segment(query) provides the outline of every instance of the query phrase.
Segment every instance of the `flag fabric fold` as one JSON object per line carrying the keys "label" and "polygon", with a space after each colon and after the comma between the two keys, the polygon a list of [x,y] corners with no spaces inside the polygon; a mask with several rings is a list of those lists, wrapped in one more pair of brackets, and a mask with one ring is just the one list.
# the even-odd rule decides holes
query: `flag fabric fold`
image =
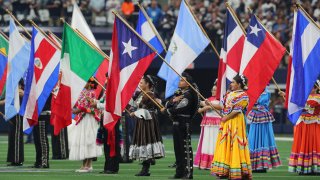
{"label": "flag fabric fold", "polygon": [[106,90],[106,111],[104,114],[104,126],[108,131],[110,135],[109,136],[111,149],[110,156],[114,156],[115,154],[114,144],[115,140],[113,134],[115,125],[119,119],[122,113],[129,102],[143,75],[151,63],[155,55],[155,52],[133,32],[117,17],[115,19],[113,28],[112,43],[112,47],[110,55],[110,64],[108,73],[109,75],[109,79]]}
{"label": "flag fabric fold", "polygon": [[217,92],[216,97],[222,99],[228,88],[232,80],[239,72],[244,43],[245,35],[241,28],[236,19],[227,7],[226,17],[226,21],[224,30],[224,34],[223,45],[221,49],[220,56],[219,67],[218,71]]}
{"label": "flag fabric fold", "polygon": [[20,110],[19,114],[23,117],[23,132],[28,133],[30,128],[38,123],[38,118],[51,92],[58,80],[60,59],[61,51],[55,46],[40,32],[35,28],[33,26],[32,34],[30,60],[26,80],[24,92],[24,96],[22,101]]}
{"label": "flag fabric fold", "polygon": [[96,50],[87,43],[68,25],[64,23],[63,40],[61,54],[60,70],[61,72],[61,80],[58,92],[56,97],[52,106],[52,113],[51,122],[54,126],[54,134],[57,135],[61,129],[71,124],[71,119],[72,109],[76,102],[81,92],[88,80],[94,73],[100,65],[105,58]]}
{"label": "flag fabric fold", "polygon": [[21,36],[12,18],[10,18],[9,39],[8,63],[7,74],[6,92],[5,103],[5,119],[6,121],[17,115],[20,109],[19,94],[19,88],[18,86],[19,82],[23,77],[27,69],[29,64],[30,52],[30,44],[25,38]]}
{"label": "flag fabric fold", "polygon": [[[95,38],[81,11],[76,2],[75,2],[73,6],[73,11],[72,16],[71,27],[78,30],[91,42],[98,48],[100,49],[100,48]],[[106,80],[106,76],[105,76],[108,70],[109,63],[108,60],[106,60],[101,63],[101,64],[94,75],[98,82],[103,85],[104,84]],[[98,97],[102,90],[102,86],[98,86],[95,91],[96,97],[97,95]]]}
{"label": "flag fabric fold", "polygon": [[279,41],[276,40],[263,26],[256,18],[256,16],[252,15],[250,20],[244,45],[239,73],[245,75],[248,79],[248,88],[247,92],[249,97],[248,113],[249,112],[271,79],[283,56],[286,50]]}
{"label": "flag fabric fold", "polygon": [[293,30],[292,41],[290,52],[292,59],[291,66],[287,68],[290,69],[290,76],[288,84],[289,84],[289,88],[287,90],[287,95],[288,117],[290,121],[294,124],[296,124],[300,116],[312,89],[320,73],[319,59],[320,55],[320,30],[307,16],[300,8],[295,14]]}
{"label": "flag fabric fold", "polygon": [[211,42],[206,36],[197,23],[192,14],[190,10],[186,5],[185,1],[181,1],[177,24],[167,53],[165,59],[170,65],[174,69],[178,72],[175,72],[169,67],[164,63],[162,65],[158,73],[158,76],[166,80],[166,86],[165,97],[167,98],[173,95],[176,90],[178,89],[178,85],[180,78],[178,74],[182,75],[182,73],[199,55],[207,46]]}

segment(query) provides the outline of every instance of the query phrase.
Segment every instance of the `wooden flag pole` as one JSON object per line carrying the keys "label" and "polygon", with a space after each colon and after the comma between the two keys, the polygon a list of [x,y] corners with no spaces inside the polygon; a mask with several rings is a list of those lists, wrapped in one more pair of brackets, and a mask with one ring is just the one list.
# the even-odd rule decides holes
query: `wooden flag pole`
{"label": "wooden flag pole", "polygon": [[26,33],[29,37],[30,38],[32,38],[31,34],[23,27],[25,26],[22,26],[22,25],[16,18],[12,13],[12,12],[7,9],[5,9],[5,10],[14,20]]}
{"label": "wooden flag pole", "polygon": [[163,40],[154,26],[151,20],[150,19],[150,18],[143,7],[139,4],[141,3],[138,3],[138,6],[146,18],[148,23],[149,23],[150,26],[152,30],[155,34],[159,40],[165,51],[167,52],[166,46]]}
{"label": "wooden flag pole", "polygon": [[30,20],[29,21],[36,29],[40,31],[40,33],[42,33],[48,41],[50,41],[57,49],[61,50],[61,46],[60,48],[56,43],[57,42],[53,42],[53,41],[42,29],[38,26],[36,26],[38,25],[33,22],[35,21]]}
{"label": "wooden flag pole", "polygon": [[161,110],[163,108],[165,108],[155,100],[143,90],[138,86],[138,87],[141,91],[142,93],[143,91],[144,95],[146,95],[149,99],[153,101],[153,103],[157,105],[157,107]]}
{"label": "wooden flag pole", "polygon": [[198,25],[204,34],[210,42],[210,44],[212,48],[219,59],[220,56],[217,50],[213,44],[211,40],[204,29],[199,21],[191,9],[191,8],[187,1],[183,0],[186,4],[188,6],[189,10],[196,21]]}
{"label": "wooden flag pole", "polygon": [[320,25],[315,22],[312,18],[305,10],[301,5],[302,4],[297,3],[296,5],[298,9],[301,9],[304,13],[314,25],[320,29]]}
{"label": "wooden flag pole", "polygon": [[55,37],[55,39],[57,39],[61,45],[62,41],[62,40],[49,30],[47,30],[48,32],[49,33]]}
{"label": "wooden flag pole", "polygon": [[184,80],[189,86],[192,89],[204,100],[207,101],[214,111],[215,111],[222,117],[221,113],[217,110],[214,107],[209,101],[205,98],[204,97],[193,85],[184,78],[162,57],[150,44],[146,41],[130,26],[117,12],[113,11],[111,12],[122,21],[130,30],[134,33],[151,49],[156,53],[165,64],[177,74],[180,78],[184,79]]}
{"label": "wooden flag pole", "polygon": [[5,33],[0,30],[0,33],[6,40],[8,43],[9,38]]}

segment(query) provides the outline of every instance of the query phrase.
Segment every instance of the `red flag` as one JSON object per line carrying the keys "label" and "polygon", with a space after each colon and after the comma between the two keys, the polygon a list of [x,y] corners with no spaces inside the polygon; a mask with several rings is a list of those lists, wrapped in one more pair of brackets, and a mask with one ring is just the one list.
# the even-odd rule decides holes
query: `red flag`
{"label": "red flag", "polygon": [[108,131],[108,142],[111,148],[110,155],[111,157],[115,155],[115,140],[114,127],[128,103],[138,85],[144,73],[151,63],[156,53],[149,47],[116,16],[114,23],[112,41],[112,45],[109,72],[109,78],[106,93],[106,111],[104,114],[104,126]]}
{"label": "red flag", "polygon": [[245,75],[248,79],[248,88],[247,93],[249,97],[249,101],[248,112],[249,112],[271,79],[283,56],[286,50],[279,41],[276,40],[259,22],[254,15],[251,18],[244,46],[240,69],[240,74]]}
{"label": "red flag", "polygon": [[240,26],[235,18],[227,8],[226,17],[226,22],[224,32],[223,46],[221,49],[219,65],[218,74],[217,91],[216,98],[222,100],[231,82],[235,75],[239,73],[240,66],[240,62],[242,54],[244,44],[245,36]]}

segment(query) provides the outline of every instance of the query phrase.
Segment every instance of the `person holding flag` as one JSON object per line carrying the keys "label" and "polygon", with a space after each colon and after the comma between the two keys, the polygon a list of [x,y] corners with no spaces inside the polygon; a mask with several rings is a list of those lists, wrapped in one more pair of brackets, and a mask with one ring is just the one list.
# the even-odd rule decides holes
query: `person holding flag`
{"label": "person holding flag", "polygon": [[315,174],[320,172],[319,164],[320,160],[319,155],[320,153],[320,142],[318,137],[318,133],[320,130],[320,95],[317,91],[320,84],[319,81],[316,82],[309,96],[304,109],[295,126],[295,130],[294,135],[292,148],[289,160],[289,172],[295,172],[300,174],[298,175]]}
{"label": "person holding flag", "polygon": [[248,105],[249,101],[248,95],[245,91],[247,87],[248,82],[246,76],[237,74],[233,79],[232,83],[230,84],[231,88],[231,92],[224,98],[223,102],[223,106],[212,104],[217,109],[222,109],[222,114],[224,115],[221,120],[221,124],[217,140],[214,158],[212,164],[211,173],[219,178],[238,179],[252,179],[251,165],[249,147],[247,138],[246,134],[245,117],[244,111]]}
{"label": "person holding flag", "polygon": [[[176,172],[173,178],[178,179],[182,178],[185,179],[193,179],[193,155],[191,143],[191,123],[194,116],[197,112],[200,103],[198,95],[192,90],[187,82],[192,83],[192,77],[184,72],[181,79],[180,79],[178,92],[166,103],[166,108],[160,110],[170,116],[173,120],[173,135],[174,147],[176,163]],[[195,83],[192,85],[196,87]]]}
{"label": "person holding flag", "polygon": [[258,100],[255,104],[252,110],[248,113],[247,117],[247,121],[250,126],[248,137],[250,153],[252,168],[253,172],[261,172],[265,173],[268,169],[272,169],[273,167],[277,167],[281,165],[281,161],[279,155],[274,136],[272,123],[276,120],[269,111],[269,106],[271,95],[269,91],[266,88],[260,96]]}
{"label": "person holding flag", "polygon": [[75,120],[76,120],[75,126],[67,128],[71,130],[69,133],[69,139],[70,147],[69,160],[82,160],[83,162],[81,168],[75,171],[81,173],[90,172],[93,170],[92,165],[92,158],[98,157],[102,155],[102,151],[101,147],[96,144],[96,139],[97,131],[99,127],[100,115],[101,115],[99,110],[95,108],[92,108],[91,103],[91,99],[95,99],[96,96],[94,92],[97,84],[92,77],[88,82],[85,87],[81,93],[79,98],[76,104],[74,109],[72,110],[73,114],[76,114]]}
{"label": "person holding flag", "polygon": [[139,95],[136,99],[132,108],[134,111],[129,114],[136,120],[134,132],[132,145],[130,146],[129,155],[131,159],[142,161],[143,166],[140,172],[134,176],[150,176],[149,170],[152,160],[161,158],[165,156],[164,146],[163,144],[156,113],[157,112],[157,108],[150,98],[156,99],[153,91],[154,89],[155,83],[153,79],[150,75],[146,75],[140,80],[139,86],[147,95],[142,92],[141,91]]}

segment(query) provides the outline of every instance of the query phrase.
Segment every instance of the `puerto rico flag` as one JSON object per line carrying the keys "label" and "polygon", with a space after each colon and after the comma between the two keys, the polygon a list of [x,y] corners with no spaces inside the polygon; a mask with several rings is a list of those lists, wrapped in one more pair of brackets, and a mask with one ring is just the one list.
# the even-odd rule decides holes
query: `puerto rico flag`
{"label": "puerto rico flag", "polygon": [[240,26],[236,20],[237,16],[235,18],[227,7],[226,18],[226,22],[224,32],[223,47],[221,48],[219,66],[218,73],[217,92],[216,97],[222,99],[228,88],[232,80],[239,72],[240,66],[240,62],[242,55],[243,48],[244,44],[245,36]]}
{"label": "puerto rico flag", "polygon": [[252,15],[250,21],[247,32],[246,40],[245,40],[241,62],[240,71],[239,73],[245,75],[248,79],[248,88],[247,92],[249,99],[248,112],[249,112],[271,79],[283,56],[286,50],[279,41],[276,40],[263,26],[257,19],[256,16]]}
{"label": "puerto rico flag", "polygon": [[59,67],[60,57],[61,51],[47,39],[46,39],[44,35],[35,28],[33,27],[31,43],[31,49],[29,65],[27,73],[26,83],[25,88],[24,95],[22,103],[19,114],[24,117],[23,120],[23,129],[25,133],[29,133],[28,129],[37,124],[39,116],[46,102],[58,80],[59,72]]}
{"label": "puerto rico flag", "polygon": [[112,48],[110,54],[110,64],[108,72],[109,80],[106,89],[106,111],[104,114],[104,126],[108,131],[109,137],[107,138],[113,137],[110,143],[111,148],[110,157],[115,155],[113,130],[115,125],[117,122],[128,103],[138,85],[138,84],[146,70],[151,63],[155,55],[155,52],[133,32],[117,17],[115,17],[112,40]]}

